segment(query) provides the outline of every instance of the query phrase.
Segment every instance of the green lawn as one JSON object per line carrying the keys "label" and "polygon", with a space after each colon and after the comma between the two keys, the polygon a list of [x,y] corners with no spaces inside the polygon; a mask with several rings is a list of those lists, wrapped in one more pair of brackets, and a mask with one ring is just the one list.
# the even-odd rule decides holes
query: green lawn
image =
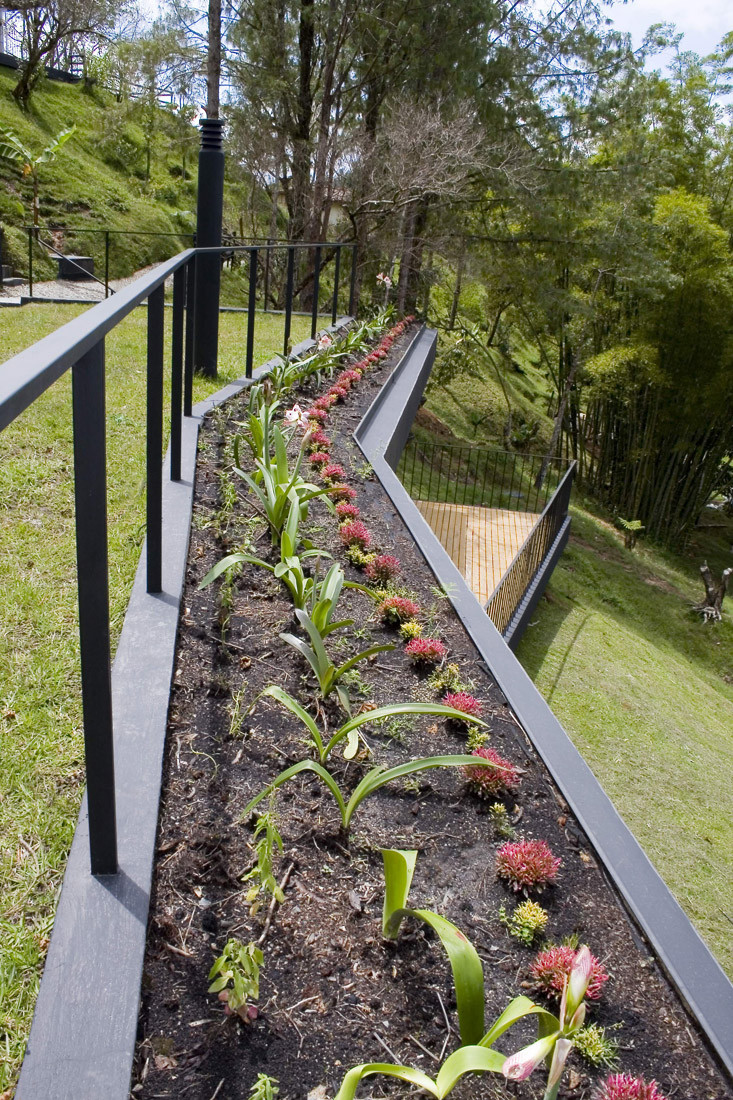
{"label": "green lawn", "polygon": [[[70,394],[70,379],[66,375],[0,436],[0,787],[0,1094],[13,1083],[24,1049],[59,888],[79,806],[84,781],[77,648]],[[139,308],[107,337],[107,401],[111,615],[115,638],[121,627],[144,532],[145,311]],[[0,310],[0,344],[3,360],[82,312],[83,306],[36,305]],[[195,401],[244,373],[245,322],[242,314],[221,314],[220,377],[215,381],[195,379]],[[281,349],[283,317],[257,315],[254,363],[261,363]],[[309,334],[309,318],[293,317],[293,341]]]}
{"label": "green lawn", "polygon": [[[622,537],[597,511],[579,503],[573,510],[573,537],[554,573],[550,587],[517,651],[519,658],[661,874],[728,973],[733,978],[733,793],[733,600],[725,606],[722,624],[707,626],[689,608],[704,595],[697,568],[706,557],[717,572],[732,561],[733,523],[723,530],[696,533],[689,555],[677,556],[640,543],[633,553],[624,548]],[[719,514],[709,522],[723,522]]]}

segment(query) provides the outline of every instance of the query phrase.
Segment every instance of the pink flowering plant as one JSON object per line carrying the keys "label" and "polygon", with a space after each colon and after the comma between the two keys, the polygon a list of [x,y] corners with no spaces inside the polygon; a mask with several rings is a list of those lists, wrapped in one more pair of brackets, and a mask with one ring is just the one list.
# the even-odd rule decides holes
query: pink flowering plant
{"label": "pink flowering plant", "polygon": [[449,692],[445,694],[443,702],[466,715],[465,724],[469,724],[472,719],[480,718],[482,713],[482,703],[468,692],[461,691],[456,692]]}
{"label": "pink flowering plant", "polygon": [[418,637],[408,642],[405,648],[405,652],[411,662],[417,665],[433,665],[444,659],[447,654],[447,648],[439,639]]}
{"label": "pink flowering plant", "polygon": [[644,1079],[627,1074],[611,1074],[594,1095],[594,1100],[667,1100],[659,1091],[655,1079],[647,1083]]}
{"label": "pink flowering plant", "polygon": [[378,614],[384,622],[394,625],[398,625],[405,621],[417,618],[421,613],[421,608],[415,601],[405,598],[396,596],[387,598],[378,605]]}
{"label": "pink flowering plant", "polygon": [[342,543],[346,546],[358,545],[363,551],[371,544],[372,538],[371,534],[365,524],[359,520],[340,525],[339,534]]}
{"label": "pink flowering plant", "polygon": [[352,502],[356,499],[357,495],[356,491],[348,485],[342,484],[337,484],[331,486],[328,490],[328,495],[334,500],[341,501]]}
{"label": "pink flowering plant", "polygon": [[[464,772],[470,789],[481,798],[494,800],[497,796],[516,791],[519,786],[520,778],[515,766],[492,748],[481,746],[474,751],[473,755],[489,762],[493,767],[479,766],[465,767]],[[444,699],[447,706],[452,706],[447,695]]]}
{"label": "pink flowering plant", "polygon": [[321,471],[321,477],[327,481],[341,481],[345,476],[345,470],[340,464],[328,462],[328,464],[324,465]]}
{"label": "pink flowering plant", "polygon": [[401,571],[399,561],[396,557],[386,554],[379,554],[366,567],[366,575],[369,580],[381,585],[385,585],[397,577]]}
{"label": "pink flowering plant", "polygon": [[[538,953],[530,968],[531,979],[535,987],[551,998],[560,999],[575,960],[575,952],[571,946],[560,945],[548,948]],[[591,1000],[597,1000],[601,997],[604,986],[610,976],[595,955],[590,954],[590,967],[586,996]]]}
{"label": "pink flowering plant", "polygon": [[516,891],[531,889],[542,890],[545,886],[554,882],[561,863],[560,859],[554,856],[548,844],[543,840],[522,840],[505,843],[497,852],[497,875],[504,880]]}
{"label": "pink flowering plant", "polygon": [[360,515],[360,509],[356,505],[349,503],[340,503],[335,506],[335,512],[338,517],[340,523],[346,522],[353,519],[358,519]]}

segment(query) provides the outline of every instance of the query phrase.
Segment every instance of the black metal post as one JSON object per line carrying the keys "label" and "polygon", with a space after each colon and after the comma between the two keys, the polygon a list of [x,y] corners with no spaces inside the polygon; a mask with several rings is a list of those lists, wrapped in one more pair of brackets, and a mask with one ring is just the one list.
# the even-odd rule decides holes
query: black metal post
{"label": "black metal post", "polygon": [[181,477],[182,390],[184,330],[184,317],[185,269],[181,267],[175,271],[173,278],[173,302],[171,344],[171,415],[170,438],[170,476],[172,481],[180,481]]}
{"label": "black metal post", "polygon": [[28,230],[28,256],[29,278],[29,296],[33,298],[33,229],[31,226]]}
{"label": "black metal post", "polygon": [[109,267],[110,245],[110,238],[109,231],[105,229],[105,298],[109,297]]}
{"label": "black metal post", "polygon": [[256,300],[256,290],[258,259],[258,250],[255,246],[250,252],[249,279],[249,288],[247,322],[246,355],[246,378],[252,378],[254,348],[254,335]]}
{"label": "black metal post", "polygon": [[160,285],[148,297],[147,351],[147,457],[146,461],[147,503],[146,509],[147,531],[147,593],[157,593],[162,591],[162,448],[163,382],[164,324],[164,286]]}
{"label": "black metal post", "polygon": [[[199,151],[196,242],[199,247],[219,247],[222,241],[223,184],[224,180],[223,119],[202,119],[200,123],[201,133],[201,147]],[[194,369],[213,379],[217,375],[218,347],[219,305],[221,269],[221,257],[215,253],[198,256],[195,300]]]}
{"label": "black metal post", "polygon": [[317,246],[314,251],[313,299],[312,303],[311,324],[311,339],[315,339],[317,331],[318,322],[319,287],[321,260],[321,247]]}
{"label": "black metal post", "polygon": [[355,298],[356,284],[357,262],[357,246],[355,243],[352,248],[352,255],[350,279],[349,308],[349,315],[354,317],[355,311]]}
{"label": "black metal post", "polygon": [[335,252],[334,289],[332,307],[332,325],[335,325],[337,318],[339,281],[341,254],[341,246],[337,244]]}
{"label": "black metal post", "polygon": [[265,254],[264,286],[263,299],[263,312],[267,312],[268,308],[268,303],[270,276],[271,239],[267,238]]}
{"label": "black metal post", "polygon": [[285,307],[285,324],[283,350],[283,355],[288,356],[290,349],[289,347],[290,339],[294,275],[294,267],[295,249],[289,246],[287,258],[286,296]]}
{"label": "black metal post", "polygon": [[2,288],[4,283],[3,270],[3,255],[4,233],[2,226],[0,226],[0,288]]}
{"label": "black metal post", "polygon": [[192,258],[187,264],[186,275],[186,305],[185,338],[184,379],[183,408],[184,416],[191,417],[192,411],[193,368],[195,320],[195,293],[196,259]]}
{"label": "black metal post", "polygon": [[76,531],[81,672],[91,869],[93,875],[116,874],[118,869],[117,856],[113,734],[110,659],[106,471],[105,360],[103,339],[91,348],[72,368],[72,390]]}

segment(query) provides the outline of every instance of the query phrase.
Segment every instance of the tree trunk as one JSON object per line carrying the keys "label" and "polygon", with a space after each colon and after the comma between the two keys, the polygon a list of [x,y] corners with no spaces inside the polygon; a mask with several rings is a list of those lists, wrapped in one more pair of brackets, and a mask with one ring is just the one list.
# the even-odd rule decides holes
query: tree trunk
{"label": "tree trunk", "polygon": [[723,571],[720,582],[716,584],[706,561],[700,568],[702,578],[706,593],[704,602],[696,606],[695,610],[700,612],[705,622],[720,621],[722,616],[722,605],[726,593],[730,575],[733,569],[729,568]]}

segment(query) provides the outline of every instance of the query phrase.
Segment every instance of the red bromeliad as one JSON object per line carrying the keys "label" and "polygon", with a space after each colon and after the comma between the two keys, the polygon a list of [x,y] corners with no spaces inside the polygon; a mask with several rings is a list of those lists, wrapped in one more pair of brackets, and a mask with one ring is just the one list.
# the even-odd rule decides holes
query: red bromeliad
{"label": "red bromeliad", "polygon": [[398,576],[401,570],[399,560],[391,555],[384,554],[376,556],[366,567],[366,575],[368,579],[379,584],[385,585]]}
{"label": "red bromeliad", "polygon": [[[566,945],[560,945],[539,952],[531,966],[530,971],[534,984],[548,996],[559,1000],[562,995],[566,980],[571,972],[576,955],[575,949]],[[586,995],[592,1001],[600,998],[604,986],[609,977],[604,967],[596,957],[590,954],[590,973]]]}
{"label": "red bromeliad", "polygon": [[658,1090],[656,1081],[646,1082],[643,1078],[639,1078],[626,1074],[613,1074],[608,1077],[596,1095],[596,1100],[667,1100]]}
{"label": "red bromeliad", "polygon": [[366,526],[363,522],[358,520],[342,524],[339,529],[339,535],[343,544],[347,546],[357,545],[364,549],[368,547],[372,540],[371,534]]}
{"label": "red bromeliad", "polygon": [[410,660],[417,664],[435,664],[447,655],[447,648],[439,639],[418,637],[412,640],[405,646],[405,651]]}
{"label": "red bromeliad", "polygon": [[520,778],[515,766],[493,749],[486,746],[482,746],[473,751],[473,755],[489,761],[494,767],[480,766],[472,767],[468,766],[463,770],[471,790],[481,798],[494,798],[502,794],[516,791],[520,783]]}
{"label": "red bromeliad", "polygon": [[528,888],[541,889],[554,881],[562,860],[554,856],[548,844],[542,840],[522,840],[503,844],[497,854],[497,875],[503,879],[516,891]]}
{"label": "red bromeliad", "polygon": [[338,517],[340,523],[349,521],[354,519],[358,519],[360,515],[360,509],[356,505],[348,503],[340,503],[335,506],[335,511]]}
{"label": "red bromeliad", "polygon": [[398,624],[417,617],[421,612],[420,606],[415,602],[409,599],[400,597],[388,597],[378,606],[378,613],[383,620],[394,624]]}
{"label": "red bromeliad", "polygon": [[482,705],[480,701],[467,692],[460,691],[458,692],[448,692],[443,698],[443,702],[447,705],[466,714],[467,718],[467,723],[470,718],[480,718],[482,713]]}

